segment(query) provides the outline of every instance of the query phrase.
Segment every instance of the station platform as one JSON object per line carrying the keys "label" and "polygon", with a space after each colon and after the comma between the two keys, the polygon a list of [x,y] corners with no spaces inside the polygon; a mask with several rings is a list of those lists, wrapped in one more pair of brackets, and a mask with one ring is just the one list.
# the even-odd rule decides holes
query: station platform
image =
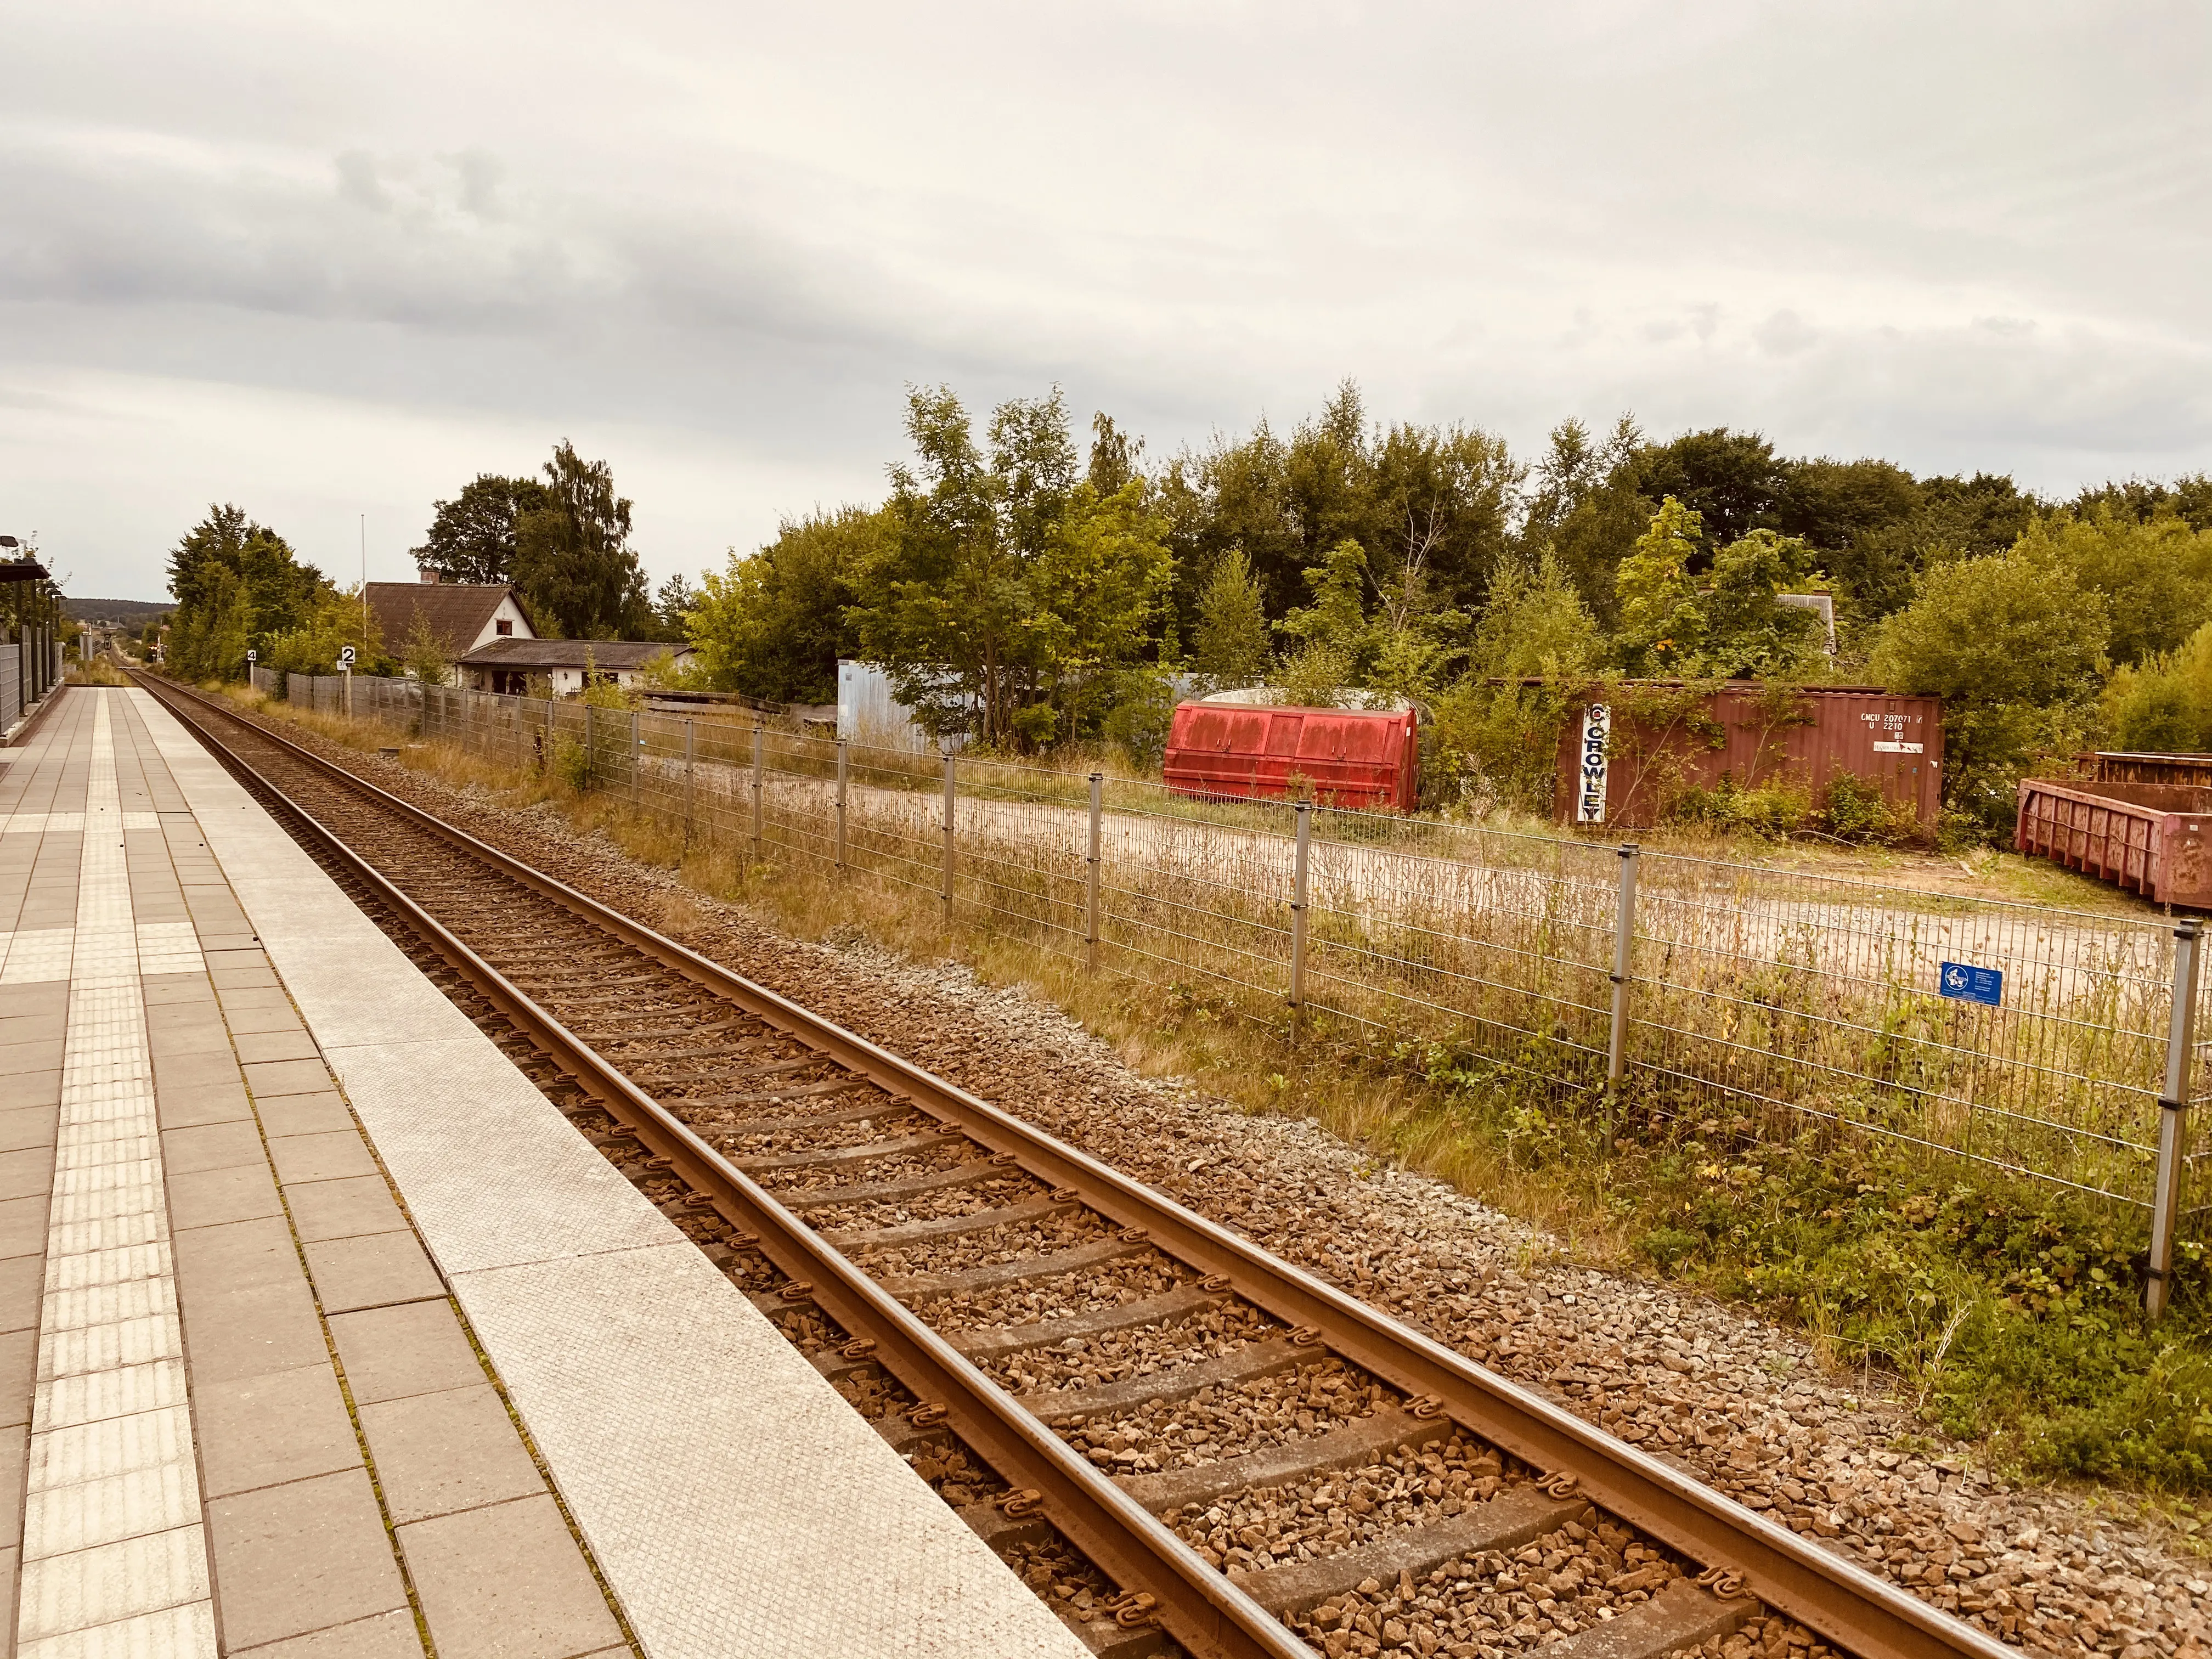
{"label": "station platform", "polygon": [[1079,1656],[1086,1650],[666,1218],[607,1164],[160,705],[141,690],[70,687],[0,768],[0,1582],[12,1598],[0,1643],[38,1659],[252,1653],[262,1659],[519,1659]]}

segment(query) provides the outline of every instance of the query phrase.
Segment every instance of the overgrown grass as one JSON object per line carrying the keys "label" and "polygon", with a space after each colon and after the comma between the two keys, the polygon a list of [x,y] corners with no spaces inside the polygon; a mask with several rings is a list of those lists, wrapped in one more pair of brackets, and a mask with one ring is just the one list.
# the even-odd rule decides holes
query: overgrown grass
{"label": "overgrown grass", "polygon": [[[1782,1145],[1698,1100],[1624,1124],[1613,1153],[1602,1152],[1593,1097],[1443,1045],[1410,1045],[1384,1055],[1320,1036],[1291,1050],[1279,1025],[1194,982],[1167,988],[1085,971],[1066,953],[994,928],[945,926],[934,895],[798,862],[761,866],[726,842],[686,844],[679,829],[585,788],[557,759],[547,775],[490,763],[442,744],[404,748],[405,763],[449,784],[479,787],[514,807],[552,801],[576,830],[601,832],[635,859],[673,871],[696,892],[740,903],[793,936],[815,939],[856,926],[878,944],[921,961],[957,957],[987,983],[1020,987],[1070,1014],[1146,1074],[1183,1077],[1248,1110],[1306,1115],[1381,1157],[1428,1172],[1552,1233],[1568,1258],[1671,1279],[1757,1309],[1806,1332],[1834,1371],[1899,1394],[1930,1426],[1979,1443],[1994,1464],[2022,1476],[2094,1480],[2165,1498],[2194,1532],[2191,1501],[2212,1494],[2212,1280],[2201,1241],[2185,1239],[2172,1309],[2154,1327],[2139,1311],[2146,1230],[2138,1213],[1832,1128]],[[360,749],[391,745],[384,727],[270,706],[307,728]],[[681,937],[697,917],[679,896],[657,921]]]}

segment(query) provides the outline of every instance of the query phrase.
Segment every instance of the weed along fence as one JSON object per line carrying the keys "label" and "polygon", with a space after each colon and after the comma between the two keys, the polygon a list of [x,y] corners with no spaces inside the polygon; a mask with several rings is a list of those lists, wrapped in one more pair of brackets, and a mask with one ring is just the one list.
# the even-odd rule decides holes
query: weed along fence
{"label": "weed along fence", "polygon": [[508,766],[550,769],[747,861],[908,896],[945,914],[1302,1041],[1357,1048],[1449,1071],[1554,1110],[1578,1109],[1620,1133],[1787,1143],[1858,1134],[1999,1168],[2152,1212],[2154,1262],[2209,1212],[2201,1182],[2208,1054],[2197,1039],[2198,924],[2055,911],[1468,825],[1279,801],[1198,802],[1146,784],[964,756],[940,757],[673,715],[356,679],[356,708]]}

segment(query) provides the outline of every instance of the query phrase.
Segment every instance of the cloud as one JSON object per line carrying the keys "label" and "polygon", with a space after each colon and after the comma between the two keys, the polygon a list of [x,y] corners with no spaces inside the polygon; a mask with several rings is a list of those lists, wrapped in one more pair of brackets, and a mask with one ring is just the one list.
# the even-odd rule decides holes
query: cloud
{"label": "cloud", "polygon": [[[950,380],[975,405],[1055,380],[1149,438],[1148,453],[1310,410],[1343,375],[1361,379],[1380,416],[1471,421],[1531,447],[1558,418],[1635,410],[1653,432],[1726,423],[1765,429],[1784,450],[1886,454],[1920,471],[1993,467],[2042,487],[2212,465],[2200,274],[2212,261],[2203,13],[2130,6],[2126,27],[2051,2],[1936,13],[1884,0],[1838,14],[1723,0],[1692,9],[1596,0],[1549,6],[1148,4],[1090,13],[993,4],[710,9],[677,4],[277,9],[233,0],[177,11],[122,0],[11,19],[15,87],[0,131],[0,403],[65,396],[90,411],[0,457],[0,513],[28,512],[125,577],[173,534],[180,500],[285,501],[333,521],[348,491],[397,521],[484,465],[521,466],[563,433],[623,446],[622,486],[659,520],[647,553],[663,574],[769,532],[781,513],[879,492],[907,382]],[[115,431],[166,434],[112,465]]]}

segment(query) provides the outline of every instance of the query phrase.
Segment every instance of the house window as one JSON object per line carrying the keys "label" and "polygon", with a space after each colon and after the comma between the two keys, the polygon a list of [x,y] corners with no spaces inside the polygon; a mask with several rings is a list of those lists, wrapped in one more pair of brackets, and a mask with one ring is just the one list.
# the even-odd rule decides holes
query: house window
{"label": "house window", "polygon": [[513,628],[512,621],[507,619],[497,619],[495,623],[495,634],[500,637],[512,636]]}

